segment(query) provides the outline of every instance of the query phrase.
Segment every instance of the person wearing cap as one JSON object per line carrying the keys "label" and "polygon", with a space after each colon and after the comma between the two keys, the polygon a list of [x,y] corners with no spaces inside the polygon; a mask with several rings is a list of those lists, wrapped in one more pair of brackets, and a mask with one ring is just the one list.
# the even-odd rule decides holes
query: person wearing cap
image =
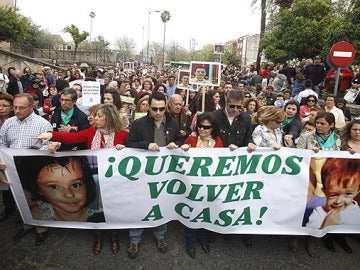
{"label": "person wearing cap", "polygon": [[46,66],[44,66],[44,70],[45,78],[47,82],[47,85],[55,85],[56,83],[56,79],[51,70],[50,67]]}

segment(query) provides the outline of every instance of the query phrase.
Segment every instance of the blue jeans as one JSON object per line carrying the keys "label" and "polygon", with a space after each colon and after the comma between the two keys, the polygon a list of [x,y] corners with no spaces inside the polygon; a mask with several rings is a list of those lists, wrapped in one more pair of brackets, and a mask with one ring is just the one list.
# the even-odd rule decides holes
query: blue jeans
{"label": "blue jeans", "polygon": [[[141,242],[144,229],[129,229],[129,234],[130,242],[133,244],[138,244]],[[163,224],[155,228],[153,228],[153,234],[155,239],[158,240],[163,239],[167,230],[167,224]]]}

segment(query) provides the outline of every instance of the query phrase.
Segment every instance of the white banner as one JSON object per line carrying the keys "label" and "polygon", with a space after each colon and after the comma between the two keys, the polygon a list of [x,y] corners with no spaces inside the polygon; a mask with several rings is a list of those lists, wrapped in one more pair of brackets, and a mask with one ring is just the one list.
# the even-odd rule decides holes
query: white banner
{"label": "white banner", "polygon": [[[321,236],[328,232],[360,233],[360,211],[357,202],[360,183],[360,176],[355,172],[352,182],[344,185],[343,180],[353,167],[360,163],[359,153],[352,155],[345,151],[332,151],[315,153],[309,150],[283,148],[277,151],[266,148],[259,148],[249,155],[244,147],[232,152],[228,148],[202,149],[191,148],[187,153],[180,149],[172,150],[161,148],[160,152],[126,148],[120,151],[114,150],[91,150],[72,152],[64,152],[51,155],[44,151],[30,150],[4,149],[0,150],[1,158],[7,166],[6,175],[12,183],[12,190],[24,221],[28,224],[59,227],[90,228],[137,228],[154,227],[175,219],[192,228],[204,228],[221,233],[268,234],[310,234],[316,236]],[[352,196],[349,200],[349,191],[345,191],[347,200],[340,210],[334,210],[334,194],[327,194],[321,182],[323,163],[339,161],[349,164],[349,171],[331,174],[337,177],[343,175],[342,179],[336,179],[339,187],[352,189]],[[318,217],[318,213],[323,220],[317,225],[313,222],[308,223],[309,216],[312,221]],[[334,221],[333,212],[340,212],[340,216]],[[333,186],[332,178],[327,176],[327,180]],[[335,196],[342,197],[341,192]],[[314,227],[307,227],[311,223]]]}

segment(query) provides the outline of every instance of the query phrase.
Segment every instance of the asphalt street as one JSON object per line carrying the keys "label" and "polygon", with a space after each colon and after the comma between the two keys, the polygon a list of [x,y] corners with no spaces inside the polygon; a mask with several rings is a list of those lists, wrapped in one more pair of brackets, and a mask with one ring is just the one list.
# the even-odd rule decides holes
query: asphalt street
{"label": "asphalt street", "polygon": [[319,269],[333,270],[359,269],[360,255],[360,235],[353,235],[347,239],[353,250],[353,254],[347,254],[339,245],[335,244],[336,252],[332,253],[326,249],[320,239],[316,239],[316,254],[315,258],[310,257],[305,251],[305,237],[300,240],[298,252],[293,253],[288,247],[288,236],[263,235],[254,235],[252,248],[246,248],[241,235],[232,235],[225,238],[220,235],[216,235],[215,242],[210,245],[211,250],[210,254],[205,254],[198,245],[195,259],[190,258],[185,251],[183,228],[181,224],[177,222],[169,223],[166,239],[169,245],[168,253],[160,254],[156,248],[150,229],[145,230],[144,237],[140,249],[140,253],[136,259],[127,258],[128,234],[126,230],[120,230],[120,245],[121,251],[115,255],[110,251],[110,237],[106,234],[102,251],[99,255],[92,255],[93,231],[87,230],[50,228],[47,241],[40,246],[35,246],[35,232],[31,231],[28,235],[16,242],[12,240],[21,225],[16,222],[16,217],[14,213],[11,217],[1,223],[0,244],[0,270],[15,269],[91,269],[97,270],[108,269],[224,269]]}

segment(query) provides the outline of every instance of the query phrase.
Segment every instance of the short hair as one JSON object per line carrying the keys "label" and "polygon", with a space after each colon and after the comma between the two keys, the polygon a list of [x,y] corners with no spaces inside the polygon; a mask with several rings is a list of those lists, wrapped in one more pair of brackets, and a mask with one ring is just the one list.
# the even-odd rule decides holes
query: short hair
{"label": "short hair", "polygon": [[314,98],[315,102],[315,105],[317,103],[318,99],[316,96],[317,95],[312,95],[312,94],[306,97],[306,103],[310,98]]}
{"label": "short hair", "polygon": [[24,97],[28,100],[29,104],[30,105],[34,104],[34,97],[31,95],[27,93],[19,93],[14,96],[14,101],[16,98],[20,98]]}
{"label": "short hair", "polygon": [[66,80],[58,79],[56,82],[56,87],[60,93],[63,89],[70,87],[69,86],[69,82]]}
{"label": "short hair", "polygon": [[24,189],[26,189],[30,194],[33,201],[41,200],[42,201],[47,202],[47,200],[44,196],[39,193],[37,185],[38,176],[41,170],[45,167],[49,166],[50,168],[56,165],[59,165],[66,168],[67,165],[72,161],[77,161],[79,162],[83,172],[83,182],[85,186],[87,198],[86,201],[86,206],[93,202],[96,196],[96,187],[91,168],[88,160],[86,156],[65,156],[61,157],[49,156],[15,156],[14,159],[15,164],[19,178]]}
{"label": "short hair", "polygon": [[198,128],[200,123],[206,120],[207,120],[210,122],[213,129],[211,135],[213,138],[214,139],[219,136],[220,130],[218,121],[217,121],[212,112],[205,112],[203,113],[198,115],[197,120],[196,129],[196,133],[198,133]]}
{"label": "short hair", "polygon": [[315,123],[318,119],[323,118],[330,124],[328,125],[334,124],[335,126],[335,117],[332,113],[328,112],[320,112],[320,114],[319,112],[315,118]]}
{"label": "short hair", "polygon": [[312,80],[308,79],[306,80],[305,80],[304,84],[306,88],[308,88],[312,87],[313,83],[312,85]]}
{"label": "short hair", "polygon": [[[76,86],[74,85],[79,86],[80,86],[80,91],[82,91],[82,84],[78,83],[74,83],[73,86]],[[49,87],[50,87],[50,86],[49,85]]]}
{"label": "short hair", "polygon": [[12,107],[13,103],[14,97],[11,95],[7,93],[0,93],[0,100],[4,100],[7,101]]}
{"label": "short hair", "polygon": [[164,101],[166,105],[167,101],[167,99],[165,94],[161,92],[156,92],[152,94],[149,98],[149,105],[151,105],[153,99],[154,99],[158,101]]}
{"label": "short hair", "polygon": [[231,100],[237,101],[241,101],[244,100],[244,96],[243,92],[242,92],[238,90],[233,89],[229,91],[228,92],[226,96],[226,102],[229,102]]}
{"label": "short hair", "polygon": [[343,188],[347,187],[353,184],[357,185],[359,191],[360,185],[360,159],[332,158],[327,158],[321,169],[321,177],[324,191],[329,186],[331,182],[335,182],[336,185]]}
{"label": "short hair", "polygon": [[75,89],[71,88],[66,88],[62,90],[61,95],[71,95],[71,97],[72,101],[76,101],[77,99],[77,94]]}
{"label": "short hair", "polygon": [[336,100],[336,96],[333,94],[328,94],[325,98],[325,102],[329,97],[334,99],[335,102]]}

